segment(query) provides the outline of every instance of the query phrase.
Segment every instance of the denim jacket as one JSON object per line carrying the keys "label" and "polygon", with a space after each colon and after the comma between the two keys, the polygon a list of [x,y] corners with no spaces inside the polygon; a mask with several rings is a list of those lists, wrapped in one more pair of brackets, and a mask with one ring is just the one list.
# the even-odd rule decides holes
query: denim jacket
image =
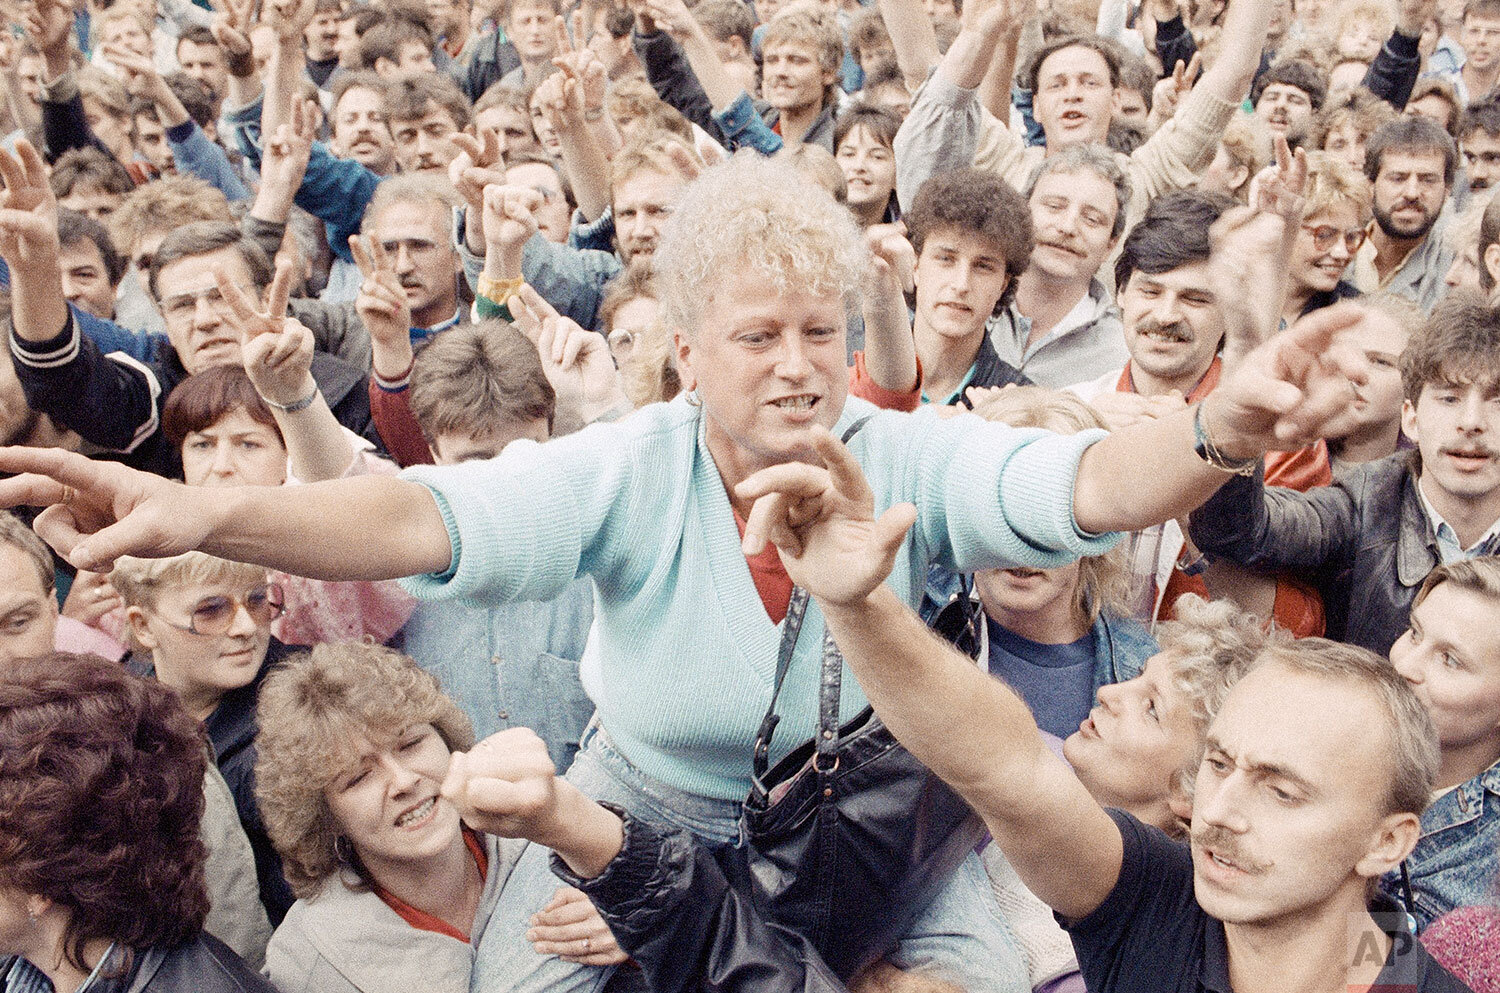
{"label": "denim jacket", "polygon": [[563,593],[549,601],[526,601],[483,607],[462,601],[424,602],[418,605],[400,635],[403,650],[440,681],[444,690],[471,719],[477,740],[509,727],[529,727],[545,741],[559,773],[569,768],[594,707],[579,681],[579,664],[593,617],[592,585],[588,579],[575,580]]}
{"label": "denim jacket", "polygon": [[[1140,675],[1150,657],[1161,651],[1158,643],[1142,624],[1132,619],[1101,612],[1092,629],[1095,647],[1093,687],[1096,694],[1100,687],[1126,681]],[[935,565],[929,568],[927,587],[920,610],[921,617],[931,626],[938,612],[950,603],[960,591],[959,579],[956,575],[940,566]]]}
{"label": "denim jacket", "polygon": [[[1439,797],[1422,815],[1420,840],[1406,862],[1413,899],[1408,911],[1416,918],[1419,931],[1450,910],[1460,907],[1486,904],[1491,900],[1500,866],[1500,761],[1485,771]],[[1406,903],[1399,869],[1383,877],[1380,888],[1402,905]]]}

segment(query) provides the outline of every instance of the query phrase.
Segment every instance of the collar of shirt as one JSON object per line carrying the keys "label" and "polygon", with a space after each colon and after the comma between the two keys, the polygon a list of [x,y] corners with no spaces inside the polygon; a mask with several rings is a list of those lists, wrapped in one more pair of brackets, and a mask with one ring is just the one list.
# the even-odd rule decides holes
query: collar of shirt
{"label": "collar of shirt", "polygon": [[440,332],[456,326],[461,320],[463,313],[463,309],[460,305],[455,311],[453,316],[449,319],[427,328],[411,327],[410,334],[413,341],[423,341]]}
{"label": "collar of shirt", "polygon": [[1425,492],[1425,479],[1419,478],[1417,487],[1420,501],[1432,527],[1437,542],[1439,559],[1442,565],[1478,556],[1491,549],[1500,533],[1500,520],[1495,521],[1480,539],[1466,549],[1462,547],[1454,530],[1436,509]]}

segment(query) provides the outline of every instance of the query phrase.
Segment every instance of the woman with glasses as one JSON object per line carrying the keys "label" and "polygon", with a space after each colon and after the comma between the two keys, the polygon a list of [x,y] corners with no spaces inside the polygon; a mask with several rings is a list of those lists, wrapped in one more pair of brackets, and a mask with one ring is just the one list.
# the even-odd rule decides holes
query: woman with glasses
{"label": "woman with glasses", "polygon": [[279,923],[294,899],[281,873],[280,862],[262,824],[254,798],[256,706],[261,680],[290,649],[271,635],[271,624],[285,611],[281,588],[269,581],[267,570],[191,552],[165,559],[121,558],[109,578],[123,600],[129,631],[137,649],[126,663],[136,672],[152,676],[175,691],[190,714],[205,725],[220,770],[233,795],[239,816],[254,853],[261,898],[272,924]]}
{"label": "woman with glasses", "polygon": [[1325,153],[1308,154],[1308,172],[1305,192],[1306,212],[1294,244],[1288,269],[1282,314],[1284,325],[1290,325],[1302,316],[1342,300],[1359,295],[1355,287],[1344,279],[1345,271],[1364,242],[1372,210],[1372,194],[1368,180],[1343,162]]}

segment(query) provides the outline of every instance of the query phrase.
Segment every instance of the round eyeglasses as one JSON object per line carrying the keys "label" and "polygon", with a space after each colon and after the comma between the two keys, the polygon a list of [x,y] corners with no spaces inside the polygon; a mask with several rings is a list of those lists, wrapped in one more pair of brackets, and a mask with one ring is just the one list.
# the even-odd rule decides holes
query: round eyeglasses
{"label": "round eyeglasses", "polygon": [[281,616],[285,611],[283,591],[278,584],[268,584],[253,588],[240,596],[213,596],[202,599],[192,608],[187,626],[163,620],[170,626],[202,636],[218,636],[226,634],[232,628],[239,608],[243,607],[257,626],[268,624]]}

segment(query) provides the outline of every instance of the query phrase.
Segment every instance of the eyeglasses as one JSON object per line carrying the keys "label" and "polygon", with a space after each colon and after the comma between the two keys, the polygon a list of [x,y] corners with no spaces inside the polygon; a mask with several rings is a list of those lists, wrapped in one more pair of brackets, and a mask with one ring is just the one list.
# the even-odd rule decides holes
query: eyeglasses
{"label": "eyeglasses", "polygon": [[1304,224],[1301,228],[1311,235],[1315,249],[1320,252],[1327,252],[1341,237],[1348,253],[1352,255],[1357,252],[1366,239],[1367,233],[1363,228],[1345,231],[1329,225],[1323,225],[1315,227]]}
{"label": "eyeglasses", "polygon": [[[219,289],[215,286],[196,292],[177,294],[162,301],[160,307],[163,318],[171,321],[184,323],[192,319],[200,301],[206,301],[214,311],[223,311],[227,306]],[[259,292],[252,287],[241,285],[240,290],[253,300],[259,298]]]}
{"label": "eyeglasses", "polygon": [[239,607],[243,607],[257,626],[268,624],[281,616],[285,611],[283,592],[279,584],[268,584],[251,589],[241,596],[213,596],[202,599],[193,607],[187,626],[164,620],[169,626],[203,636],[222,636],[232,628]]}

